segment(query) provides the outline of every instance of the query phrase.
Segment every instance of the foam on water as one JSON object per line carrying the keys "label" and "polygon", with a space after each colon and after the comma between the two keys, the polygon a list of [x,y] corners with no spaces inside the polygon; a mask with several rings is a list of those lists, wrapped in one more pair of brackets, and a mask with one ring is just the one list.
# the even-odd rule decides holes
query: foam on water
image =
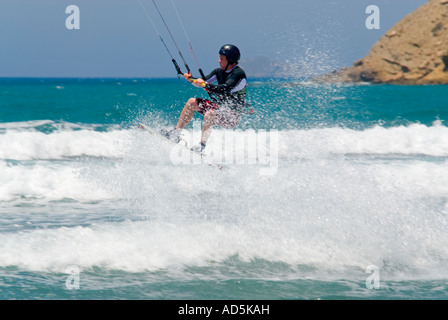
{"label": "foam on water", "polygon": [[[408,126],[388,127],[377,126],[363,130],[356,130],[344,128],[332,128],[280,131],[279,147],[284,149],[281,156],[309,156],[314,153],[319,154],[329,153],[338,154],[371,154],[424,155],[440,157],[448,157],[448,148],[447,127],[436,121],[431,127],[420,124],[412,124]],[[39,159],[46,160],[85,156],[115,158],[124,158],[129,151],[128,147],[134,134],[133,129],[127,130],[117,130],[113,129],[105,132],[96,131],[94,127],[65,124],[63,129],[46,133],[34,130],[37,124],[25,123],[21,125],[3,124],[3,132],[0,136],[0,159],[19,160],[34,160]],[[211,140],[222,141],[226,131],[215,130]],[[238,140],[238,132],[241,137],[249,137],[246,131],[235,131]],[[190,142],[192,134],[188,129],[184,134]],[[38,127],[48,122],[39,122]],[[145,142],[142,137],[141,143],[143,147]]]}
{"label": "foam on water", "polygon": [[39,199],[45,201],[52,201],[64,199],[72,199],[80,201],[93,201],[101,199],[110,199],[112,196],[102,192],[98,185],[94,185],[81,179],[78,165],[67,163],[58,163],[46,164],[41,161],[30,163],[26,165],[20,165],[9,163],[4,161],[0,161],[0,178],[2,182],[0,186],[0,201],[21,201],[28,198],[32,201]]}
{"label": "foam on water", "polygon": [[[448,274],[445,267],[448,260],[447,240],[448,190],[447,184],[448,128],[437,122],[430,126],[416,124],[405,127],[374,127],[360,131],[338,128],[279,131],[278,167],[274,175],[259,175],[266,163],[231,163],[221,170],[202,164],[177,165],[170,161],[170,146],[143,132],[133,129],[99,132],[86,128],[78,130],[57,130],[48,134],[22,129],[13,131],[8,127],[1,136],[0,176],[3,182],[0,187],[1,201],[27,201],[33,197],[50,201],[67,198],[83,201],[105,201],[122,199],[120,219],[76,226],[62,226],[0,233],[0,266],[17,266],[31,270],[63,272],[67,265],[75,264],[83,268],[98,267],[136,272],[147,270],[172,269],[188,266],[205,266],[211,263],[222,263],[234,255],[243,261],[258,259],[281,262],[298,268],[295,276],[302,277],[325,274],[337,276],[354,268],[362,273],[372,263],[385,270],[385,276],[393,278],[447,278]],[[217,129],[213,134],[216,142],[226,133]]]}
{"label": "foam on water", "polygon": [[121,157],[123,148],[126,141],[125,132],[116,130],[108,132],[100,132],[92,130],[88,128],[82,128],[78,130],[69,129],[61,130],[57,130],[51,133],[46,133],[34,130],[19,129],[16,127],[13,129],[9,129],[0,135],[0,144],[2,147],[0,150],[0,159],[25,160],[29,160],[42,159],[46,160],[57,159],[62,159],[70,157],[90,156],[101,157]]}

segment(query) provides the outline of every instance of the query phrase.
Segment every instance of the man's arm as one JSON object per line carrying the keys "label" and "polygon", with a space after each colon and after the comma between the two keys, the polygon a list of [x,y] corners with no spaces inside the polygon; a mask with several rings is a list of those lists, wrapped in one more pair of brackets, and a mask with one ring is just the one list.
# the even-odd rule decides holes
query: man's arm
{"label": "man's arm", "polygon": [[211,91],[212,92],[219,94],[225,94],[230,93],[232,89],[236,87],[241,80],[245,78],[245,74],[241,69],[237,69],[229,75],[224,84],[217,84],[207,83],[205,87],[207,89]]}
{"label": "man's arm", "polygon": [[213,82],[217,80],[216,74],[218,69],[214,69],[209,75],[205,77],[205,80],[201,78],[193,79],[191,73],[186,73],[184,74],[184,78],[195,86],[198,87],[206,87],[206,84],[209,82]]}
{"label": "man's arm", "polygon": [[205,81],[203,79],[199,78],[196,79],[192,78],[192,77],[191,73],[186,73],[182,76],[193,85],[200,88],[203,87],[201,88],[205,87]]}

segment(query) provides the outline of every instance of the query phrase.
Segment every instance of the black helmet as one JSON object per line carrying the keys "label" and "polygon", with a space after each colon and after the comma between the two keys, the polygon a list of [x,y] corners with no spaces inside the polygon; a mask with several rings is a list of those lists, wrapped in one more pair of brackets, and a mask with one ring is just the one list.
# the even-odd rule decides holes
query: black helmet
{"label": "black helmet", "polygon": [[226,56],[227,59],[229,63],[237,63],[239,60],[241,56],[239,49],[235,46],[230,44],[225,44],[227,45],[223,45],[219,51],[219,54],[222,55]]}

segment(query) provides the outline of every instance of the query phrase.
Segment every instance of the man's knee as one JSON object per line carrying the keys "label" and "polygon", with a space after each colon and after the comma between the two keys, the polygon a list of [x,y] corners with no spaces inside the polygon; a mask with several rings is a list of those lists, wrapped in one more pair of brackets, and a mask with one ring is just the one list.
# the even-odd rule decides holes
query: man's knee
{"label": "man's knee", "polygon": [[197,99],[195,98],[190,98],[187,103],[189,103],[187,104],[193,107],[197,107],[198,103],[197,105]]}
{"label": "man's knee", "polygon": [[204,118],[211,118],[211,119],[215,118],[216,112],[215,110],[207,110],[204,114]]}

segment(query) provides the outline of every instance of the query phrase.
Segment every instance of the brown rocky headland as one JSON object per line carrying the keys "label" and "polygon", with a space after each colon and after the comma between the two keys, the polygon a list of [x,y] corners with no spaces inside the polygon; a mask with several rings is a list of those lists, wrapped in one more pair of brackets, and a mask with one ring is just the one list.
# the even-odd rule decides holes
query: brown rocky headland
{"label": "brown rocky headland", "polygon": [[448,84],[448,0],[430,0],[426,3],[408,15],[386,32],[374,45],[367,56],[355,62],[352,67],[347,67],[326,75],[318,77],[314,80],[324,82],[362,82],[417,85],[422,84]]}

